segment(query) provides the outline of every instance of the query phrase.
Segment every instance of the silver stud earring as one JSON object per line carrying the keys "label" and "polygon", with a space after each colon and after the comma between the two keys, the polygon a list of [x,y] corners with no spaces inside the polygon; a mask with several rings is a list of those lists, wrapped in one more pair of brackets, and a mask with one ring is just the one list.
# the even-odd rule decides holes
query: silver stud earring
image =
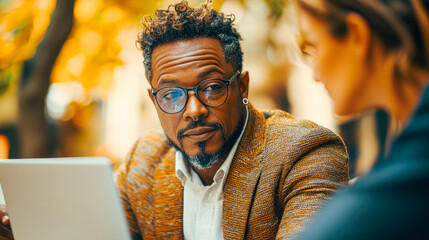
{"label": "silver stud earring", "polygon": [[244,105],[247,105],[249,102],[250,101],[246,98],[243,98],[242,101]]}

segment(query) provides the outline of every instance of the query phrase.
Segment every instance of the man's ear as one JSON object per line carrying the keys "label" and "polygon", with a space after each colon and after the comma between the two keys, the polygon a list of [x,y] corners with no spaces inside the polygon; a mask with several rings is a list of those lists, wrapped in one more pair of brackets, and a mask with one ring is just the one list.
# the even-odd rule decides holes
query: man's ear
{"label": "man's ear", "polygon": [[155,99],[152,93],[152,89],[151,88],[147,88],[147,91],[150,98],[154,105],[155,105]]}
{"label": "man's ear", "polygon": [[370,54],[371,40],[371,31],[369,26],[367,22],[361,15],[354,13],[349,13],[345,20],[347,27],[347,34],[345,38],[348,42],[350,51],[353,51],[354,56],[365,61],[367,61]]}
{"label": "man's ear", "polygon": [[248,71],[245,71],[239,75],[239,78],[240,90],[243,98],[247,98],[248,96],[249,79],[249,75]]}

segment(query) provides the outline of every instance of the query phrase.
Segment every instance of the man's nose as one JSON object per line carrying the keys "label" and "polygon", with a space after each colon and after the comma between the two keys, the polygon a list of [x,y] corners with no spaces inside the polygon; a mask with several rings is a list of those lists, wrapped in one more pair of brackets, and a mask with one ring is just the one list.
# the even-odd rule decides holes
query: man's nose
{"label": "man's nose", "polygon": [[208,113],[207,105],[206,107],[198,98],[194,92],[189,92],[188,95],[188,101],[185,107],[183,117],[188,120],[203,119],[201,118],[207,117]]}

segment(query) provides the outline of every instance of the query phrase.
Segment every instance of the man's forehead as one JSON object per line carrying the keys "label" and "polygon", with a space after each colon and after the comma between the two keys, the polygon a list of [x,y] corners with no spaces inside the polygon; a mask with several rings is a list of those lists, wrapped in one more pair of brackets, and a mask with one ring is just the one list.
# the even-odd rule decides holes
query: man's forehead
{"label": "man's forehead", "polygon": [[225,73],[228,64],[225,61],[223,51],[219,41],[213,38],[201,37],[200,38],[196,38],[168,43],[158,46],[154,50],[152,56],[152,66],[153,76],[152,81],[153,83],[161,79],[176,73],[181,72],[195,71],[195,69],[210,68],[216,68],[221,69],[218,71]]}
{"label": "man's forehead", "polygon": [[199,38],[194,38],[177,41],[162,44],[154,48],[152,55],[152,62],[159,61],[165,57],[184,57],[189,56],[195,54],[203,54],[207,52],[210,53],[223,56],[223,51],[221,46],[219,40],[211,38],[205,37],[197,37]]}

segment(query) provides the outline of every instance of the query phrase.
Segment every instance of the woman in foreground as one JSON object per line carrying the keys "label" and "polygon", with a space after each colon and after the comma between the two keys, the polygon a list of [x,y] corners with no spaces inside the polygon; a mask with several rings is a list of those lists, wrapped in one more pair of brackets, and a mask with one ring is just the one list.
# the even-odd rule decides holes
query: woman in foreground
{"label": "woman in foreground", "polygon": [[429,51],[429,0],[297,0],[301,27],[306,43],[304,50],[312,53],[316,81],[322,81],[333,100],[336,113],[343,116],[358,115],[367,111],[378,109],[386,111],[391,117],[401,122],[404,128],[392,144],[385,161],[351,186],[338,193],[325,207],[299,239],[429,239]]}

